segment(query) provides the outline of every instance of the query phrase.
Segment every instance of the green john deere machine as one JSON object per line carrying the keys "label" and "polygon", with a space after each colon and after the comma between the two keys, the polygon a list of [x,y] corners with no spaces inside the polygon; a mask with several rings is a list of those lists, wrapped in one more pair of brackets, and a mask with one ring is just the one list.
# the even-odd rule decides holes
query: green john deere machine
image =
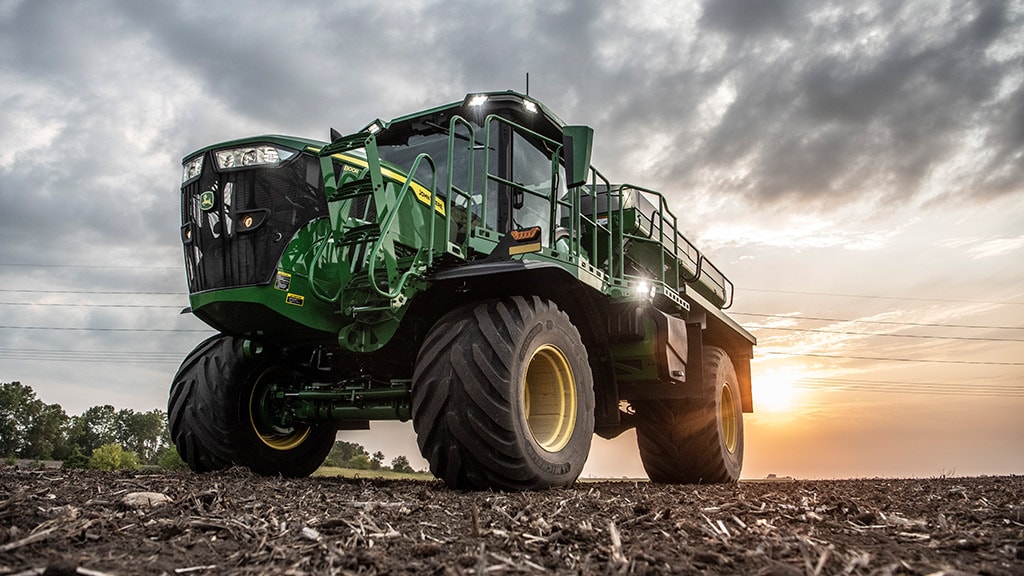
{"label": "green john deere machine", "polygon": [[183,158],[181,235],[192,313],[218,331],[186,356],[171,385],[168,411],[172,438],[182,458],[197,472],[242,465],[265,475],[307,476],[322,464],[340,430],[368,429],[372,420],[412,420],[419,446],[433,474],[454,488],[521,490],[572,484],[583,469],[594,433],[609,439],[635,427],[642,464],[653,481],[666,483],[733,482],[739,478],[743,454],[743,413],[752,411],[750,365],[755,339],[724,313],[733,299],[733,284],[683,236],[663,194],[630,184],[615,184],[590,165],[593,129],[564,123],[540,103],[515,91],[468,95],[464,100],[383,122],[378,120],[349,136],[331,131],[331,143],[283,136],[258,136],[205,147]]}

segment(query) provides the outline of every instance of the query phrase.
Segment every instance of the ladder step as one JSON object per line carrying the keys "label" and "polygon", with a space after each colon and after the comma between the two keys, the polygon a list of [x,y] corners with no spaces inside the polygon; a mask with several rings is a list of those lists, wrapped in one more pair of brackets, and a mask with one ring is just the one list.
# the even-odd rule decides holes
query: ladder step
{"label": "ladder step", "polygon": [[371,180],[367,178],[352,180],[348,181],[341,185],[333,195],[328,198],[327,202],[334,202],[357,197],[370,195],[373,191],[373,186]]}
{"label": "ladder step", "polygon": [[360,148],[365,147],[367,140],[373,136],[368,132],[361,132],[337,139],[320,150],[320,155],[324,156],[341,153]]}
{"label": "ladder step", "polygon": [[369,242],[376,240],[380,237],[380,226],[375,223],[353,228],[347,229],[338,243],[339,246],[344,246]]}

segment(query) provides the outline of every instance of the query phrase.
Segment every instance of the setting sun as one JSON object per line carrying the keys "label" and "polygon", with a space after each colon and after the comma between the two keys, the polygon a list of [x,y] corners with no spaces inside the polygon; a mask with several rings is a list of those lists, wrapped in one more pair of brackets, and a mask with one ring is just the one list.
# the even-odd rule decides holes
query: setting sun
{"label": "setting sun", "polygon": [[754,379],[756,384],[753,388],[753,398],[755,411],[761,413],[784,413],[792,411],[797,405],[800,399],[801,393],[797,383],[803,375],[799,369],[788,367],[783,368],[774,368],[762,371],[755,370]]}

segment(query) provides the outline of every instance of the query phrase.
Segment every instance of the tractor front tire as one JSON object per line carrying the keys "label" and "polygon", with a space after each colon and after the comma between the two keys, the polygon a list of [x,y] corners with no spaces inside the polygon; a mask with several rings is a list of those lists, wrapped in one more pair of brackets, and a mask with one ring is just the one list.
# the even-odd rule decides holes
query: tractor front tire
{"label": "tractor front tire", "polygon": [[734,483],[739,479],[743,457],[743,436],[742,405],[734,366],[724,350],[710,346],[705,348],[703,359],[704,380],[701,399],[646,400],[634,402],[637,425],[637,440],[643,466],[652,482],[682,484]]}
{"label": "tractor front tire", "polygon": [[321,465],[334,444],[337,429],[328,425],[309,426],[305,425],[284,426],[272,424],[266,415],[274,398],[271,392],[272,386],[295,383],[299,375],[269,359],[249,357],[243,353],[243,339],[218,334],[201,343],[186,357],[173,380],[168,403],[168,418],[171,437],[180,455],[193,471],[202,472],[221,470],[235,465],[246,466],[258,474],[292,477],[308,476]]}
{"label": "tractor front tire", "polygon": [[412,418],[422,456],[428,460],[432,473],[454,489],[532,490],[572,484],[578,477],[587,458],[594,429],[594,392],[587,354],[575,325],[554,303],[535,297],[517,296],[501,300],[476,303],[453,310],[438,321],[429,332],[419,352],[414,373],[412,396]]}

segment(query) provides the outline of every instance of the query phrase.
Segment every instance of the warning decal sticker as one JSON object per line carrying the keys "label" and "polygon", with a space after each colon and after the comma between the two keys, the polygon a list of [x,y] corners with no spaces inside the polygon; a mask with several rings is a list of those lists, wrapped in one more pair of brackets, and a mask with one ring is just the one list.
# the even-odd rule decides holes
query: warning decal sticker
{"label": "warning decal sticker", "polygon": [[275,283],[275,287],[277,290],[286,291],[290,288],[291,278],[291,274],[282,271],[278,271],[276,276]]}

